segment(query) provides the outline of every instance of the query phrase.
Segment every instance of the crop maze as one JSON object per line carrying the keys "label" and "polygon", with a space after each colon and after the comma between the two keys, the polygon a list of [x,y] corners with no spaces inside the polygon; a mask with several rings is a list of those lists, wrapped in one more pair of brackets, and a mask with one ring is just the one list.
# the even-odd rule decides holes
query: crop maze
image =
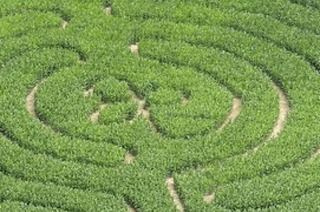
{"label": "crop maze", "polygon": [[249,0],[234,1],[228,0],[114,0],[110,1],[96,0],[24,0],[0,1],[0,211],[161,211],[180,211],[320,211],[320,205],[320,35],[320,0],[279,0],[271,1]]}

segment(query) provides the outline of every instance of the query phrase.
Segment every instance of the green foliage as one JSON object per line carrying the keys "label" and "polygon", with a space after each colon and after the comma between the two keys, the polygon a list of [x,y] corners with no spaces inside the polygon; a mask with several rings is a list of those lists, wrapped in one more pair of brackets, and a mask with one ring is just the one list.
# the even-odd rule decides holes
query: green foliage
{"label": "green foliage", "polygon": [[132,120],[136,114],[137,108],[138,110],[137,104],[131,103],[118,103],[116,104],[108,105],[106,109],[102,111],[99,118],[99,122],[106,125],[114,123],[119,123],[124,122],[130,120]]}
{"label": "green foliage", "polygon": [[[288,0],[266,1],[252,0],[236,1],[224,0],[138,1],[120,0],[67,1],[27,0],[0,1],[0,154],[0,211],[127,211],[129,206],[137,211],[176,211],[176,206],[165,183],[167,177],[172,176],[175,182],[174,186],[186,211],[319,211],[319,127],[320,42],[319,33],[320,3],[315,0]],[[210,203],[203,200],[205,194],[211,194],[215,197]],[[290,111],[282,112],[278,107],[289,103]],[[130,50],[131,43],[139,47],[135,55]],[[111,15],[104,13],[104,7],[111,7]],[[283,126],[276,130],[283,117]]]}
{"label": "green foliage", "polygon": [[112,103],[116,102],[127,101],[129,100],[131,96],[129,92],[129,88],[126,82],[120,82],[118,81],[114,78],[108,78],[110,79],[105,79],[99,82],[95,85],[95,88],[96,94],[100,96],[102,101],[108,103],[108,102]]}

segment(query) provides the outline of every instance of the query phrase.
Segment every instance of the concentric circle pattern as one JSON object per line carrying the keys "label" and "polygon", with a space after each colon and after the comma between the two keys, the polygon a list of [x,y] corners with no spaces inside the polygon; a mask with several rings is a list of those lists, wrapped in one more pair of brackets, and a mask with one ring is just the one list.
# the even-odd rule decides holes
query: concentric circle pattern
{"label": "concentric circle pattern", "polygon": [[24,0],[0,1],[0,211],[181,211],[320,211],[320,201],[320,132],[320,75],[320,2],[316,0],[281,0],[271,1],[249,0],[238,1],[222,0],[182,0],[178,1],[116,0],[107,1],[97,0]]}

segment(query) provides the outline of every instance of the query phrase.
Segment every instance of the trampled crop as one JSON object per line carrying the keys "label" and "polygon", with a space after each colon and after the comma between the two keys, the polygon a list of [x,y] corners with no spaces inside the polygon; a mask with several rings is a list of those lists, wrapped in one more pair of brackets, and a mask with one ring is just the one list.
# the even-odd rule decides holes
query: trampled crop
{"label": "trampled crop", "polygon": [[316,0],[281,0],[271,1],[249,0],[238,1],[222,0],[169,0],[163,1],[131,0],[93,1],[73,0],[12,0],[0,2],[0,211],[225,211],[320,211],[320,132],[320,75],[320,3]]}

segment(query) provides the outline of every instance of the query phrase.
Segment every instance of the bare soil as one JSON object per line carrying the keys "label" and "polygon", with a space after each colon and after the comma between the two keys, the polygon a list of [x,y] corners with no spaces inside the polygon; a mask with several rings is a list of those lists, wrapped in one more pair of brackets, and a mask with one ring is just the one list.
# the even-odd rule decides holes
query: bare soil
{"label": "bare soil", "polygon": [[222,131],[228,124],[233,122],[237,117],[240,114],[242,105],[241,99],[240,99],[236,97],[234,97],[233,102],[233,107],[229,115],[225,120],[223,124],[219,127],[218,131]]}
{"label": "bare soil", "polygon": [[169,191],[171,196],[173,199],[174,203],[176,206],[179,212],[184,212],[184,208],[182,203],[177,192],[175,188],[174,182],[174,178],[172,177],[168,177],[166,181],[166,185]]}
{"label": "bare soil", "polygon": [[203,196],[203,198],[206,203],[210,203],[214,200],[215,196],[215,194],[213,193],[209,193],[211,194],[207,194]]}
{"label": "bare soil", "polygon": [[131,44],[130,47],[131,53],[137,55],[138,53],[138,43],[134,44]]}
{"label": "bare soil", "polygon": [[101,104],[99,107],[99,109],[97,111],[90,115],[90,119],[93,123],[97,123],[99,119],[100,112],[107,107],[107,104]]}
{"label": "bare soil", "polygon": [[34,118],[38,119],[37,115],[35,111],[35,95],[38,89],[38,85],[36,85],[31,91],[27,97],[26,100],[26,106],[27,110]]}
{"label": "bare soil", "polygon": [[111,7],[107,7],[103,9],[103,10],[105,14],[110,16],[112,14],[112,10]]}
{"label": "bare soil", "polygon": [[157,130],[153,122],[152,123],[150,112],[145,108],[145,104],[146,104],[145,100],[140,98],[133,92],[132,93],[132,100],[138,104],[138,107],[137,116],[141,116],[146,119],[149,123],[151,127],[152,131],[157,132]]}

